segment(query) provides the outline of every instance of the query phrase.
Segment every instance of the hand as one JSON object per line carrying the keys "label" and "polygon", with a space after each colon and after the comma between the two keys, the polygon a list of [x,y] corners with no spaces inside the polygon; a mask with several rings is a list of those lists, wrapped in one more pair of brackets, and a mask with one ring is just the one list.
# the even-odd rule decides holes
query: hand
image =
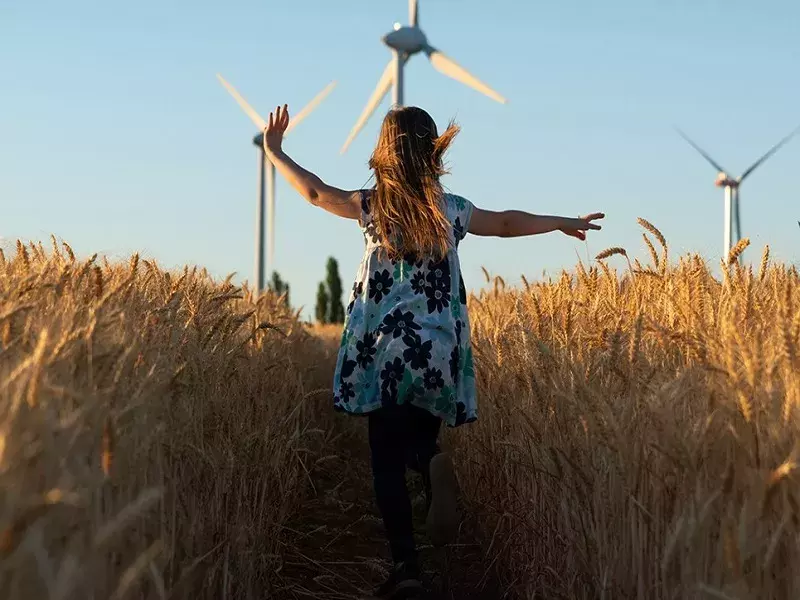
{"label": "hand", "polygon": [[577,238],[580,240],[586,240],[585,230],[600,230],[601,226],[592,222],[592,221],[604,218],[604,213],[591,213],[591,214],[575,219],[569,219],[567,225],[558,229],[567,235]]}
{"label": "hand", "polygon": [[281,151],[282,140],[289,123],[289,117],[288,106],[284,103],[283,107],[277,107],[275,112],[270,112],[268,122],[263,133],[263,145],[265,153],[270,154],[275,154]]}

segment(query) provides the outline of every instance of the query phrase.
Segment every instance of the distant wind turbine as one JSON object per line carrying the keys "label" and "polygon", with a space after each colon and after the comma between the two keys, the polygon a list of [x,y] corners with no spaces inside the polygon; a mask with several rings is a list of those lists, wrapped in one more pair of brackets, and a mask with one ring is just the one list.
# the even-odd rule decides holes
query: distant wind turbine
{"label": "distant wind turbine", "polygon": [[[740,206],[740,186],[742,182],[770,157],[800,131],[800,125],[776,144],[742,173],[738,178],[733,178],[715,161],[702,149],[684,133],[676,127],[677,132],[700,154],[719,172],[714,185],[724,188],[724,243],[723,256],[726,260],[732,247],[741,239]],[[735,236],[733,230],[735,226]]]}
{"label": "distant wind turbine", "polygon": [[404,66],[411,56],[423,51],[428,57],[433,67],[442,73],[470,87],[501,103],[506,104],[507,100],[439,50],[429,44],[426,36],[419,26],[419,13],[418,0],[409,0],[409,16],[410,26],[405,26],[395,23],[394,30],[384,35],[381,40],[392,50],[392,56],[371,96],[341,150],[343,154],[388,92],[389,88],[393,86],[393,103],[397,106],[402,106],[404,101]]}
{"label": "distant wind turbine", "polygon": [[[259,133],[253,138],[253,144],[259,148],[259,185],[257,211],[255,272],[254,277],[256,281],[256,294],[260,294],[265,286],[264,257],[264,216],[265,194],[266,189],[267,220],[268,238],[268,252],[267,256],[268,268],[272,269],[274,258],[275,189],[275,166],[267,157],[263,148],[263,132],[267,123],[221,75],[217,74],[217,78],[233,97],[258,129]],[[310,113],[332,90],[336,84],[335,80],[326,86],[311,102],[291,118],[285,136]]]}

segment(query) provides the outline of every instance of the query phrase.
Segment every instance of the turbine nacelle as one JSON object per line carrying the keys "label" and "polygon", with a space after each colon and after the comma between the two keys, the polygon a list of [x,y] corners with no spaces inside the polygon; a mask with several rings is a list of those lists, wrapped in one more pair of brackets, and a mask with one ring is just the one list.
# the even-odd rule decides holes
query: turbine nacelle
{"label": "turbine nacelle", "polygon": [[427,39],[424,33],[418,27],[400,26],[396,25],[394,30],[386,34],[381,38],[384,44],[401,54],[411,55],[422,51],[428,47]]}
{"label": "turbine nacelle", "polygon": [[720,187],[737,187],[738,183],[735,179],[731,178],[728,174],[724,172],[720,172],[717,177],[715,181],[715,186]]}

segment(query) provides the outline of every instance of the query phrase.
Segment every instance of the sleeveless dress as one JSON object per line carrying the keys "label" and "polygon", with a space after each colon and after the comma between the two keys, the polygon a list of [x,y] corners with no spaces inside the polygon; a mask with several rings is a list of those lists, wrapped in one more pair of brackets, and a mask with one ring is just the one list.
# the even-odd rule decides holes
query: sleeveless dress
{"label": "sleeveless dress", "polygon": [[380,244],[370,213],[368,191],[361,191],[362,207],[359,223],[365,240],[365,250],[349,299],[334,378],[334,406],[336,410],[363,415],[387,405],[409,402],[443,419],[447,426],[455,427],[477,420],[476,391],[466,293],[457,252],[458,245],[467,232],[474,205],[461,196],[444,194],[445,214],[451,225],[449,250],[441,261],[421,260],[411,257],[396,262],[379,252]]}

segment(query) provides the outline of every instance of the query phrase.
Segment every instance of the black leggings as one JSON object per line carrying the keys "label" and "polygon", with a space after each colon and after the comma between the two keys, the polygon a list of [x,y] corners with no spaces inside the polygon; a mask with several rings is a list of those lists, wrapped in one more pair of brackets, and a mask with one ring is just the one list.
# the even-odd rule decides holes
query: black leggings
{"label": "black leggings", "polygon": [[442,420],[424,409],[406,403],[401,405],[383,407],[369,414],[369,438],[375,495],[389,541],[393,560],[399,562],[414,559],[417,553],[413,535],[412,510],[407,488],[405,475],[407,467],[421,474],[425,488],[427,501],[430,502],[430,480],[429,467],[431,459],[439,450],[437,440]]}

